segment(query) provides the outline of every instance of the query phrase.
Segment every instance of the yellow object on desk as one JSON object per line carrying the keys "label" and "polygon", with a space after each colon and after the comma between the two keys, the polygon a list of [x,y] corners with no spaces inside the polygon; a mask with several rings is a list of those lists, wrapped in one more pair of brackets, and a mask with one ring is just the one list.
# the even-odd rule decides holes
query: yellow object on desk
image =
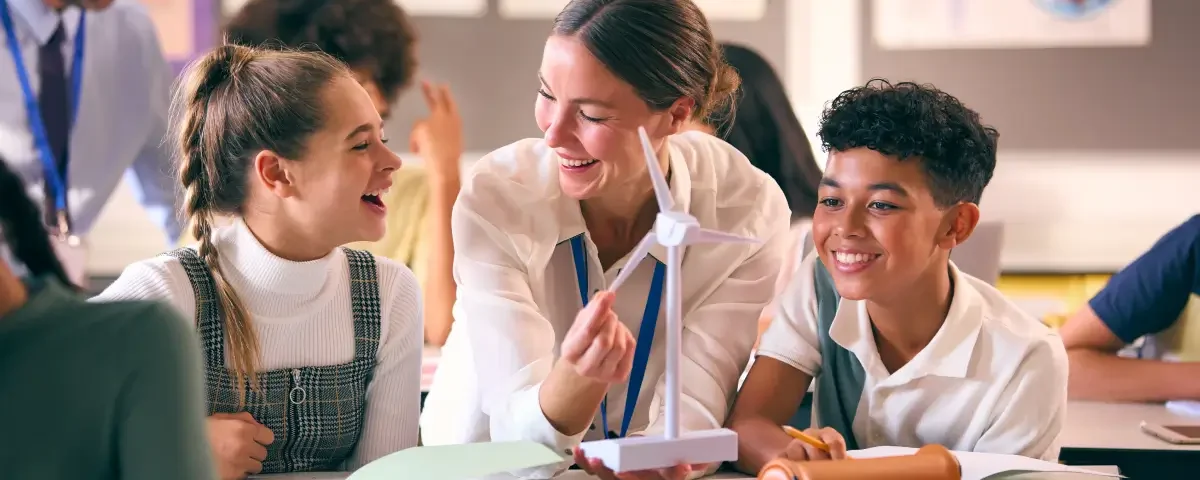
{"label": "yellow object on desk", "polygon": [[758,475],[758,480],[963,480],[962,469],[953,453],[941,445],[928,445],[908,455],[887,456],[851,461],[796,461],[784,459],[776,459],[766,465]]}
{"label": "yellow object on desk", "polygon": [[1104,287],[1110,277],[1108,274],[1007,274],[1001,276],[995,286],[1007,297],[1019,304],[1030,302],[1054,305],[1051,310],[1037,313],[1046,325],[1058,329],[1065,321],[1068,315],[1079,308]]}
{"label": "yellow object on desk", "polygon": [[809,445],[819,449],[825,452],[829,452],[830,448],[826,443],[799,430],[787,425],[782,426],[782,429],[791,437],[804,442]]}
{"label": "yellow object on desk", "polygon": [[1158,354],[1163,360],[1185,362],[1195,362],[1200,361],[1200,295],[1191,294],[1178,319],[1165,330],[1153,335],[1159,350]]}

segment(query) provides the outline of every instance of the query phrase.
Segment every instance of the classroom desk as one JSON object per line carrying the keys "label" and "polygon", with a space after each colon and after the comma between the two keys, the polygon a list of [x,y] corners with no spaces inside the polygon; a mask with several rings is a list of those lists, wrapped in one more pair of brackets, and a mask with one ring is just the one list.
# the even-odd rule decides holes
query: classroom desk
{"label": "classroom desk", "polygon": [[[1008,480],[1083,480],[1102,479],[1111,480],[1111,477],[1101,477],[1068,473],[1054,473],[1030,472],[1012,475],[1003,475],[999,477]],[[589,480],[597,478],[578,470],[566,472],[559,476],[553,480]],[[757,477],[734,473],[717,473],[719,474],[703,478],[714,480],[752,479]],[[513,480],[517,477],[508,475],[487,477],[479,480]],[[1101,466],[1097,467],[1088,467],[1103,472],[1116,472],[1116,467],[1110,466]]]}
{"label": "classroom desk", "polygon": [[1110,464],[1119,466],[1122,474],[1131,479],[1196,478],[1195,468],[1200,465],[1200,445],[1176,445],[1156,438],[1142,432],[1139,427],[1142,421],[1170,424],[1200,425],[1200,418],[1191,418],[1173,414],[1161,404],[1122,404],[1072,401],[1068,403],[1067,418],[1061,438],[1060,461],[1070,465],[1095,464]]}
{"label": "classroom desk", "polygon": [[[1098,477],[1068,473],[1043,473],[1037,472],[1002,476],[1007,480],[1086,480],[1104,477]],[[344,480],[348,474],[340,473],[316,473],[312,474],[287,474],[251,476],[250,479],[273,480]],[[578,470],[572,470],[555,477],[554,480],[590,480],[596,478]],[[756,477],[732,473],[719,473],[704,479],[719,480],[752,479]],[[1118,473],[1116,466],[1090,466],[1086,468],[1107,473]],[[493,475],[476,480],[513,480],[517,477],[509,475]]]}
{"label": "classroom desk", "polygon": [[1080,449],[1135,450],[1172,451],[1191,451],[1200,453],[1200,445],[1179,445],[1170,443],[1144,433],[1140,429],[1141,422],[1177,425],[1200,425],[1200,418],[1193,418],[1177,415],[1169,411],[1161,404],[1121,404],[1073,401],[1068,404],[1067,420],[1061,439],[1063,448]]}

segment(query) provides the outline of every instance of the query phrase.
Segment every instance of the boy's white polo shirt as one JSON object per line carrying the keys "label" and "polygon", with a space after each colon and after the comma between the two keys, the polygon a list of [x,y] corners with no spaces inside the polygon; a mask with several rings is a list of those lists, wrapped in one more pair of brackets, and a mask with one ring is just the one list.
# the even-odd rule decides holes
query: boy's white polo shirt
{"label": "boy's white polo shirt", "polygon": [[[886,445],[912,447],[938,443],[952,450],[1015,454],[1056,462],[1059,450],[1058,438],[1066,415],[1068,366],[1065,349],[1057,333],[1025,313],[989,284],[963,273],[951,263],[950,269],[955,287],[947,319],[928,345],[896,373],[889,373],[880,360],[865,302],[842,299],[830,328],[830,338],[855,356],[865,370],[865,382],[851,428],[859,449]],[[776,315],[759,344],[758,354],[774,358],[813,376],[840,372],[823,372],[814,277],[815,252],[806,257],[782,295]],[[814,425],[818,425],[822,404],[814,403]]]}

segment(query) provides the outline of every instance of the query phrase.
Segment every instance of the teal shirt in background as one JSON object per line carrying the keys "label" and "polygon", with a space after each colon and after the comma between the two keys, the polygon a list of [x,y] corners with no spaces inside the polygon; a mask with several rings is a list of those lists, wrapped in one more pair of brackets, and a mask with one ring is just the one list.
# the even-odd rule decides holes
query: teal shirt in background
{"label": "teal shirt in background", "polygon": [[19,309],[0,318],[0,478],[50,480],[114,479],[131,480],[151,479],[210,480],[216,478],[206,437],[203,387],[198,340],[192,328],[167,305],[149,302],[89,303],[48,276],[29,280],[29,301]]}

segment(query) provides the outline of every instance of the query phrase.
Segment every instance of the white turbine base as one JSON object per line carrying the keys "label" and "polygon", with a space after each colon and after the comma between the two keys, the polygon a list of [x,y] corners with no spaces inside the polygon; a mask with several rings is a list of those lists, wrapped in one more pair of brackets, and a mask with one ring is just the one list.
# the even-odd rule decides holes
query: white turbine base
{"label": "white turbine base", "polygon": [[623,472],[667,468],[681,464],[708,464],[737,460],[738,445],[736,433],[729,428],[681,433],[676,439],[668,439],[660,435],[583,442],[580,447],[585,457],[600,459],[606,467],[618,473]]}

